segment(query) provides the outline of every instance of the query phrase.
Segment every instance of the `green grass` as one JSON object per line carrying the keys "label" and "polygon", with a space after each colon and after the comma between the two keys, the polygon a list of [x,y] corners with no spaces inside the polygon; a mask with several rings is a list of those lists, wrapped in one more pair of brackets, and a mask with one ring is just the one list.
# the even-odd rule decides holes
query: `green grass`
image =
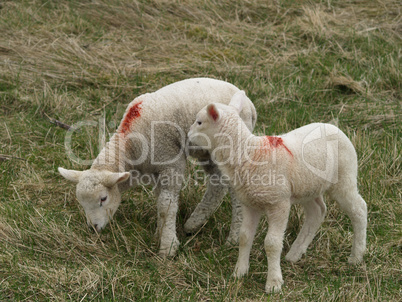
{"label": "green grass", "polygon": [[[103,300],[146,301],[401,301],[401,295],[401,153],[401,76],[400,72],[401,20],[399,2],[390,0],[310,1],[215,1],[145,1],[141,0],[57,1],[2,1],[0,10],[0,301],[99,301]],[[157,256],[156,223],[156,206],[149,187],[138,188],[124,194],[123,201],[113,221],[100,237],[86,229],[84,214],[75,197],[75,188],[57,173],[57,166],[78,169],[88,168],[69,161],[64,146],[66,131],[51,124],[49,117],[70,125],[85,120],[97,122],[104,117],[110,134],[116,128],[128,103],[137,96],[182,79],[198,76],[208,76],[229,81],[245,90],[257,108],[258,116],[256,131],[269,134],[285,132],[311,122],[336,122],[354,143],[359,157],[359,190],[369,206],[368,247],[363,266],[352,267],[346,263],[350,251],[352,231],[349,219],[329,199],[327,217],[305,256],[296,264],[281,261],[285,285],[281,294],[271,296],[264,293],[267,266],[263,243],[268,222],[262,221],[251,254],[250,274],[239,282],[230,277],[237,258],[237,248],[224,246],[230,225],[230,202],[228,196],[198,235],[187,237],[183,229],[184,223],[200,200],[205,187],[192,182],[181,192],[177,231],[182,245],[175,259],[162,260]],[[95,127],[77,134],[74,140],[74,151],[84,158],[94,158],[98,152],[98,133]],[[295,238],[304,216],[297,206],[291,213],[284,246],[284,255]],[[189,173],[194,173],[194,167],[189,164]]]}

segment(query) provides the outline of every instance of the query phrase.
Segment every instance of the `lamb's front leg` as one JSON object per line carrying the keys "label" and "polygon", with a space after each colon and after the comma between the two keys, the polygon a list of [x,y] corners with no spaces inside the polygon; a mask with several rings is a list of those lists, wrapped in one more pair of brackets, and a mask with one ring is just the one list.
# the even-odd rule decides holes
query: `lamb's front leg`
{"label": "lamb's front leg", "polygon": [[280,264],[280,258],[283,245],[284,234],[287,225],[290,209],[290,200],[277,203],[273,205],[269,205],[266,212],[268,217],[269,228],[264,242],[268,263],[268,269],[266,287],[265,289],[267,293],[276,292],[280,291],[283,282]]}
{"label": "lamb's front leg", "polygon": [[157,203],[158,221],[157,231],[160,239],[160,246],[159,253],[162,257],[169,256],[174,256],[180,244],[176,234],[176,216],[178,208],[178,199],[180,188],[180,186],[176,185],[177,186],[161,187],[159,191]]}
{"label": "lamb's front leg", "polygon": [[248,273],[249,267],[249,257],[253,241],[257,228],[261,215],[260,211],[249,207],[245,205],[242,205],[243,220],[240,228],[239,237],[239,254],[238,258],[233,275],[238,278],[243,276]]}

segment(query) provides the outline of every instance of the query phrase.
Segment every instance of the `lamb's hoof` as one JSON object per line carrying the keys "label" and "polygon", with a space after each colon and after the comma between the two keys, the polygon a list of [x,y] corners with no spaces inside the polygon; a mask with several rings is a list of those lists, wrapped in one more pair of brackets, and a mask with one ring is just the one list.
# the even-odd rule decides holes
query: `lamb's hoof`
{"label": "lamb's hoof", "polygon": [[184,225],[184,230],[186,234],[192,234],[196,232],[199,228],[198,224],[196,225],[192,220],[191,222],[191,217]]}
{"label": "lamb's hoof", "polygon": [[180,244],[178,241],[173,241],[171,245],[167,247],[162,247],[161,245],[160,251],[159,249],[158,255],[163,258],[172,257],[174,257],[176,254]]}
{"label": "lamb's hoof", "polygon": [[238,247],[238,237],[237,239],[232,237],[228,237],[225,243],[226,246],[229,247]]}
{"label": "lamb's hoof", "polygon": [[234,278],[238,278],[239,279],[246,275],[247,274],[249,269],[247,265],[242,266],[236,265],[233,275]]}
{"label": "lamb's hoof", "polygon": [[352,265],[356,265],[362,262],[363,258],[363,257],[350,256],[348,259],[348,263]]}
{"label": "lamb's hoof", "polygon": [[286,260],[290,262],[294,263],[301,259],[302,254],[297,253],[293,253],[289,252],[285,257]]}
{"label": "lamb's hoof", "polygon": [[283,280],[270,280],[272,281],[267,281],[265,288],[266,293],[270,294],[273,293],[277,293],[281,291],[281,287],[283,283]]}

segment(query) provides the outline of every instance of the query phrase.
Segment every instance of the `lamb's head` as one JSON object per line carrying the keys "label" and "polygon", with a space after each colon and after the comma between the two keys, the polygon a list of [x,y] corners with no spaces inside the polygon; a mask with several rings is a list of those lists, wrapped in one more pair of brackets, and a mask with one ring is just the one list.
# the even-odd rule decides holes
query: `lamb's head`
{"label": "lamb's head", "polygon": [[121,195],[118,188],[118,184],[125,181],[129,178],[130,174],[129,172],[121,173],[117,173],[104,170],[100,170],[92,169],[84,171],[69,170],[59,167],[58,169],[61,175],[68,180],[77,184],[76,191],[77,198],[79,202],[83,207],[86,214],[88,226],[93,227],[98,233],[102,230],[113,216],[121,202]]}
{"label": "lamb's head", "polygon": [[239,114],[243,107],[243,105],[248,99],[244,91],[240,91],[233,95],[233,96],[228,106],[220,103],[213,103],[206,106],[197,114],[195,122],[190,128],[188,135],[190,142],[196,145],[200,146],[209,151],[214,148],[213,143],[216,136],[220,133],[222,126],[228,118],[234,118],[240,122],[241,122]]}

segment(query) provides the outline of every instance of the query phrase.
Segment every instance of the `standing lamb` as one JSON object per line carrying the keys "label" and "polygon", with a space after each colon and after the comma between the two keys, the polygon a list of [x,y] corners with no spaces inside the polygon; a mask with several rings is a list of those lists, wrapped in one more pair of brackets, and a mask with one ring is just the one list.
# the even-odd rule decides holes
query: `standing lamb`
{"label": "standing lamb", "polygon": [[357,157],[353,145],[343,132],[333,125],[317,123],[307,125],[280,136],[254,136],[238,116],[243,107],[249,101],[242,90],[234,95],[229,105],[215,104],[208,105],[197,114],[196,121],[191,127],[188,135],[190,141],[198,145],[205,145],[205,139],[208,138],[212,158],[224,174],[230,179],[230,183],[242,205],[243,217],[239,238],[239,255],[234,273],[235,277],[241,277],[248,272],[250,251],[261,214],[267,214],[269,227],[264,244],[268,261],[268,272],[265,292],[279,291],[283,282],[280,266],[280,257],[283,245],[284,234],[287,224],[291,204],[301,203],[305,211],[305,221],[301,230],[286,257],[289,261],[294,262],[300,259],[307,249],[324,218],[326,210],[323,195],[326,191],[331,198],[335,199],[350,218],[355,232],[354,236],[351,256],[349,262],[355,264],[362,261],[366,245],[367,208],[365,202],[359,194],[357,187]]}
{"label": "standing lamb", "polygon": [[[227,82],[206,78],[194,78],[174,83],[155,92],[142,95],[133,100],[129,105],[118,129],[94,161],[90,169],[85,171],[67,170],[59,167],[60,175],[77,184],[76,192],[78,200],[85,210],[88,225],[93,227],[98,232],[102,230],[116,211],[121,201],[121,193],[144,179],[152,180],[155,187],[154,191],[157,199],[157,233],[160,237],[160,247],[159,254],[163,256],[174,256],[179,244],[176,234],[176,215],[178,208],[178,198],[184,177],[187,155],[191,155],[204,163],[203,167],[209,175],[220,175],[218,169],[210,160],[209,152],[195,146],[188,145],[186,134],[197,113],[201,108],[215,100],[228,105],[231,98],[239,89]],[[224,185],[210,181],[203,199],[185,225],[185,231],[192,232],[203,225],[219,204],[227,189]],[[232,223],[228,241],[237,242],[241,220],[240,206],[232,195]],[[252,102],[248,101],[241,116],[249,129],[253,130],[256,120],[256,112]]]}

